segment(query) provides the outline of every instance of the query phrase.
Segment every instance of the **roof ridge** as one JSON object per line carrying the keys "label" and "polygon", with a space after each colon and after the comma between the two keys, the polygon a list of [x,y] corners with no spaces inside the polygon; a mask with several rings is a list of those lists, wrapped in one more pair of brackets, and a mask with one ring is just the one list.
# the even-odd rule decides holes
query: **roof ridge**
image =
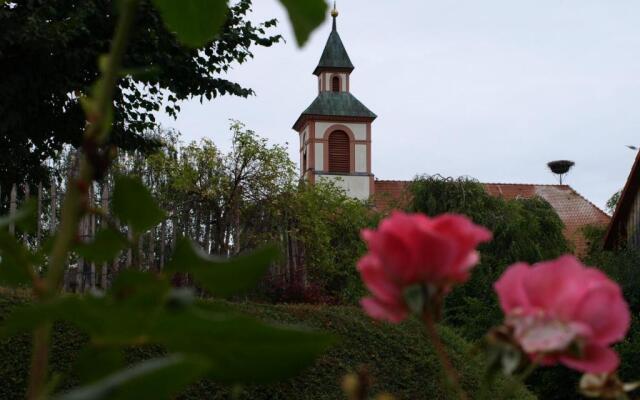
{"label": "roof ridge", "polygon": [[608,218],[612,217],[604,211],[598,206],[592,202],[584,196],[571,186],[567,184],[530,184],[508,183],[481,183],[484,184],[498,185],[513,186],[536,186],[555,187],[559,187],[566,188],[578,196],[596,209],[602,214]]}
{"label": "roof ridge", "polygon": [[572,187],[568,185],[564,185],[562,186],[567,186],[572,192],[581,198],[609,219],[611,219],[611,216],[604,211],[598,206],[592,202]]}
{"label": "roof ridge", "polygon": [[413,182],[413,180],[393,180],[377,179],[376,177],[375,182],[382,182],[407,183]]}
{"label": "roof ridge", "polygon": [[529,183],[512,183],[492,182],[480,182],[481,184],[486,185],[494,185],[515,186],[539,186],[558,187],[562,187],[573,188],[569,185],[565,184],[551,184]]}

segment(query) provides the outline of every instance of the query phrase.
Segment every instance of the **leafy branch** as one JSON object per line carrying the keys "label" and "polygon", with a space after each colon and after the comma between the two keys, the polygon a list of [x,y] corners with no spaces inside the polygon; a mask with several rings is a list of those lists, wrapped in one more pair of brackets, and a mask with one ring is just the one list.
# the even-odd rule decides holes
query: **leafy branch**
{"label": "leafy branch", "polygon": [[[0,335],[7,336],[28,330],[33,330],[33,349],[27,398],[33,400],[46,398],[56,387],[47,380],[52,326],[55,321],[67,321],[75,324],[90,334],[93,346],[112,348],[150,343],[162,345],[176,352],[175,356],[146,362],[120,372],[115,372],[94,384],[68,393],[61,397],[67,399],[88,399],[105,398],[122,387],[139,383],[162,398],[205,374],[213,378],[236,382],[280,378],[295,372],[310,362],[332,340],[324,335],[283,328],[274,328],[223,312],[213,312],[201,308],[194,300],[191,294],[170,289],[168,274],[155,277],[145,274],[122,274],[105,297],[62,297],[59,293],[69,255],[76,246],[79,223],[88,212],[94,212],[89,205],[89,187],[106,175],[114,153],[108,143],[112,128],[114,96],[118,80],[123,74],[123,61],[141,0],[121,0],[118,4],[118,20],[109,54],[99,60],[101,77],[94,85],[89,96],[81,99],[87,119],[77,176],[69,178],[60,222],[42,279],[34,267],[36,259],[11,236],[0,237],[2,257],[0,278],[13,277],[16,284],[31,280],[35,303],[16,311],[4,324]],[[186,243],[178,248],[168,272],[192,273],[202,286],[224,296],[232,295],[255,284],[274,260],[275,254],[270,250],[230,262],[210,259]],[[153,0],[167,25],[186,45],[195,46],[203,44],[217,34],[227,15],[226,0]],[[133,239],[163,221],[165,213],[156,206],[147,190],[136,179],[122,177],[116,183],[113,213],[133,231]],[[304,43],[313,29],[324,19],[326,4],[321,0],[302,3],[282,0],[291,18],[298,42]],[[96,256],[120,237],[107,231],[94,245],[81,249],[88,257]],[[167,386],[161,377],[172,371],[172,385]],[[118,250],[123,243],[117,244],[110,250]],[[228,361],[235,358],[235,368]],[[137,391],[129,391],[126,399]]]}

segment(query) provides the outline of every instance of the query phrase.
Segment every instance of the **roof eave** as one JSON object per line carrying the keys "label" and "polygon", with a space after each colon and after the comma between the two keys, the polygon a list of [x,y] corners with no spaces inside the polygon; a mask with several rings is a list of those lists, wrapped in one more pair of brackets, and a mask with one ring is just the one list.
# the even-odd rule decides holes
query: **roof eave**
{"label": "roof eave", "polygon": [[292,128],[297,131],[300,132],[304,125],[309,119],[326,120],[334,120],[337,122],[356,122],[358,121],[370,123],[377,119],[377,115],[369,116],[356,116],[334,115],[307,114],[302,113],[299,117],[294,124]]}
{"label": "roof eave", "polygon": [[321,65],[317,66],[313,72],[313,75],[319,76],[322,72],[343,72],[350,73],[356,68],[354,67],[334,67],[320,66]]}

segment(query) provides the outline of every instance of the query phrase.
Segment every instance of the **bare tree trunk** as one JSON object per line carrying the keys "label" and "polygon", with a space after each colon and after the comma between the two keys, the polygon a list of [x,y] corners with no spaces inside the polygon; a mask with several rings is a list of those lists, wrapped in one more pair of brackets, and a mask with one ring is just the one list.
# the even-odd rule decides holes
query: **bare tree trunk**
{"label": "bare tree trunk", "polygon": [[239,193],[234,203],[233,212],[233,222],[232,226],[233,232],[233,254],[238,254],[241,248],[240,245],[240,225],[241,221],[240,208],[240,202],[242,190],[241,188],[238,188]]}
{"label": "bare tree trunk", "polygon": [[[102,207],[106,213],[108,213],[109,207],[109,185],[106,180],[102,186]],[[101,276],[101,286],[102,290],[107,290],[108,267],[109,263],[104,263],[102,267]],[[102,225],[106,228],[107,224],[103,217]]]}
{"label": "bare tree trunk", "polygon": [[172,228],[171,241],[171,245],[170,247],[172,251],[174,250],[176,245],[178,234],[178,221],[176,220],[172,220]]}
{"label": "bare tree trunk", "polygon": [[[9,213],[10,217],[14,217],[16,213],[17,209],[17,188],[16,184],[13,184],[11,189],[10,196],[10,206]],[[12,222],[9,226],[9,233],[12,235],[16,234],[15,233],[15,224]]]}
{"label": "bare tree trunk", "polygon": [[139,237],[136,250],[137,252],[136,257],[136,261],[135,263],[138,270],[144,270],[144,258],[143,249],[145,238],[148,235],[142,234]]}
{"label": "bare tree trunk", "polygon": [[[95,289],[96,287],[96,266],[94,262],[92,262],[90,266],[90,285],[91,289]],[[95,239],[96,231],[96,215],[92,213],[91,218],[91,236],[92,240]]]}
{"label": "bare tree trunk", "polygon": [[212,215],[210,211],[207,212],[206,232],[205,247],[207,254],[211,254],[211,232],[212,226],[211,228],[212,222]]}
{"label": "bare tree trunk", "polygon": [[[76,286],[78,292],[83,293],[84,291],[84,259],[79,257],[77,261],[76,278]],[[86,236],[87,229],[87,225],[86,216],[81,219],[79,228],[80,238],[83,242],[85,240]]]}
{"label": "bare tree trunk", "polygon": [[55,231],[57,222],[57,190],[55,178],[53,178],[51,182],[51,216],[50,229],[51,229],[50,233],[52,236]]}
{"label": "bare tree trunk", "polygon": [[148,251],[147,260],[148,270],[152,271],[156,271],[155,264],[155,258],[156,260],[155,253],[156,231],[157,231],[156,227],[155,227],[151,229],[149,236]]}
{"label": "bare tree trunk", "polygon": [[161,271],[164,269],[165,257],[165,249],[167,237],[167,231],[166,233],[167,227],[166,221],[163,221],[161,227],[161,233],[159,247],[160,253],[159,268]]}
{"label": "bare tree trunk", "polygon": [[[133,256],[132,248],[131,245],[128,249],[127,253],[126,268],[130,268],[132,264],[132,260]],[[128,230],[127,235],[130,241],[133,239],[131,231],[129,227]]]}
{"label": "bare tree trunk", "polygon": [[201,220],[200,217],[200,213],[198,209],[194,207],[194,219],[195,225],[193,231],[193,236],[194,242],[201,246],[200,231],[200,224]]}
{"label": "bare tree trunk", "polygon": [[41,181],[38,185],[37,200],[37,214],[36,225],[37,223],[36,232],[37,230],[36,237],[36,242],[39,247],[42,243],[41,244],[42,236],[42,226],[41,222],[42,212],[43,187]]}
{"label": "bare tree trunk", "polygon": [[[118,255],[114,260],[112,264],[111,272],[112,278],[112,283],[115,278],[116,275],[120,270],[121,265],[120,260],[120,254],[118,254]],[[120,223],[116,219],[115,223],[117,228],[119,229],[120,227]]]}

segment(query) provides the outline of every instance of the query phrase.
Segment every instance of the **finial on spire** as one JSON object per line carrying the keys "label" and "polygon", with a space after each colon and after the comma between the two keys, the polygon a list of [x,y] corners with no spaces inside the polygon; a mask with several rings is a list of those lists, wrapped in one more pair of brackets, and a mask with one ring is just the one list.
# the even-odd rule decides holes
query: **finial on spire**
{"label": "finial on spire", "polygon": [[333,30],[336,31],[337,29],[337,21],[336,23],[337,18],[339,15],[339,13],[337,9],[336,1],[334,1],[334,3],[333,8],[331,12],[331,16],[333,17]]}

